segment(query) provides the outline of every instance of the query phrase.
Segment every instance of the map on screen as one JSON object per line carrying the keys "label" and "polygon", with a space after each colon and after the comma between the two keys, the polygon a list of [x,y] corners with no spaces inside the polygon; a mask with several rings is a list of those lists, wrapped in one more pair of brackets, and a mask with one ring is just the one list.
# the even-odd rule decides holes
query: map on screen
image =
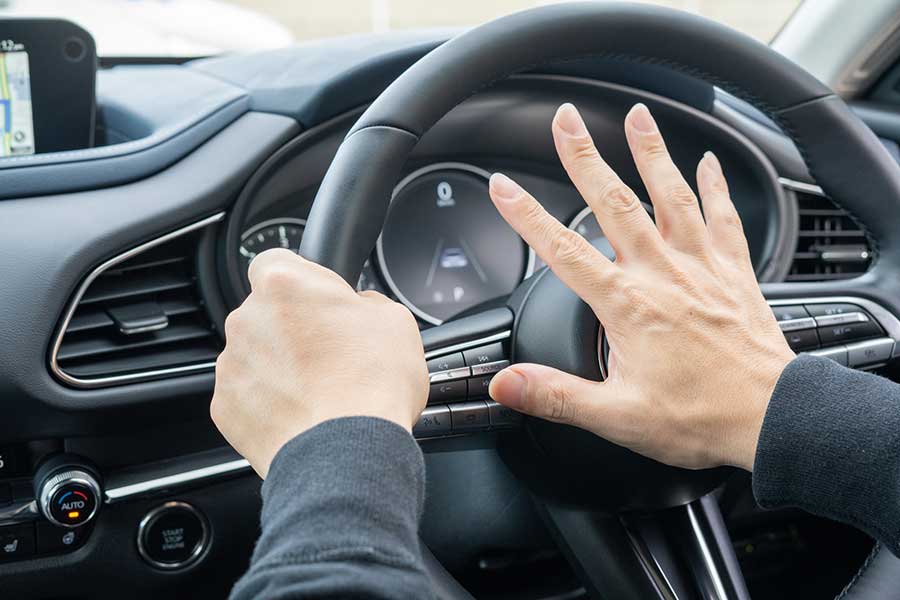
{"label": "map on screen", "polygon": [[34,154],[35,150],[34,131],[32,111],[30,75],[28,53],[24,51],[0,52],[0,137],[0,157]]}

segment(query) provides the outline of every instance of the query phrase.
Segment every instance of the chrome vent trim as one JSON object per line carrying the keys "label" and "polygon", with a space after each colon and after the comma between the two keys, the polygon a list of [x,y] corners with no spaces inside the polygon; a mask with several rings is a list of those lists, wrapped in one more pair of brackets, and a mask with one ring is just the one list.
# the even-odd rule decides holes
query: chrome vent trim
{"label": "chrome vent trim", "polygon": [[[865,233],[853,220],[848,211],[833,203],[819,186],[786,178],[779,178],[782,187],[794,196],[798,213],[798,227],[796,233],[796,244],[785,281],[806,282],[850,279],[864,274],[870,266],[873,256],[872,246]],[[822,198],[820,207],[817,200]]]}
{"label": "chrome vent trim", "polygon": [[61,381],[74,387],[84,389],[91,389],[175,376],[211,371],[215,368],[215,361],[183,366],[154,369],[132,373],[92,378],[80,378],[69,374],[62,370],[58,362],[58,356],[63,339],[78,306],[91,285],[102,273],[144,252],[185,235],[222,221],[225,217],[225,212],[220,212],[146,242],[108,260],[92,270],[78,288],[67,306],[51,347],[49,360],[51,372]]}

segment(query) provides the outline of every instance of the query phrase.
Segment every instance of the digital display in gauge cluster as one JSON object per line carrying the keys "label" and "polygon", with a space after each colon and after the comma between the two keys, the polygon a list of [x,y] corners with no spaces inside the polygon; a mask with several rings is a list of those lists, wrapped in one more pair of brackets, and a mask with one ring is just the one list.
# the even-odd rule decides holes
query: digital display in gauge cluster
{"label": "digital display in gauge cluster", "polygon": [[439,324],[461,312],[491,299],[509,294],[533,270],[533,253],[495,210],[488,193],[488,172],[470,165],[458,163],[441,163],[419,169],[402,180],[396,187],[384,227],[376,247],[378,264],[387,284],[396,297],[421,319],[432,324]]}

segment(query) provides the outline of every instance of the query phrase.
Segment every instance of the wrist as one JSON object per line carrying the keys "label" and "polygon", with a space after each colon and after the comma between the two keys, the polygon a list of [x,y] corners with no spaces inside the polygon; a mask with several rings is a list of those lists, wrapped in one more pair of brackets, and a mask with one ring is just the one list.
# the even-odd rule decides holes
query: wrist
{"label": "wrist", "polygon": [[759,367],[755,378],[756,384],[751,386],[755,390],[747,396],[746,409],[743,413],[743,418],[736,424],[736,428],[731,437],[732,442],[726,464],[739,467],[752,473],[754,465],[759,439],[770,401],[783,371],[795,356],[792,351],[771,359]]}

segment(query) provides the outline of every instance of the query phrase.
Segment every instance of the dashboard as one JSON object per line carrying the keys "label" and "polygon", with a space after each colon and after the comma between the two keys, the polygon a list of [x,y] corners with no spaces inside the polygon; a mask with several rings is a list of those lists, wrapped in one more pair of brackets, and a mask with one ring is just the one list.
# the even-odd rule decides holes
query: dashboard
{"label": "dashboard", "polygon": [[[580,103],[607,154],[641,196],[650,215],[653,209],[624,147],[624,135],[616,123],[633,102],[647,101],[667,117],[664,124],[678,142],[672,150],[687,171],[708,145],[724,158],[736,201],[745,219],[755,265],[761,276],[776,279],[790,269],[791,224],[796,212],[774,174],[774,168],[753,146],[713,120],[707,120],[682,105],[632,89],[593,82],[587,90],[583,82],[538,76],[521,78],[484,93],[455,110],[430,133],[393,191],[389,211],[376,245],[357,283],[357,290],[377,290],[404,304],[417,318],[422,328],[438,325],[479,308],[502,302],[520,283],[545,266],[541,260],[498,215],[488,196],[488,180],[492,172],[500,169],[520,179],[555,217],[614,259],[614,253],[592,213],[566,177],[548,144],[551,112],[561,100],[591,93]],[[250,292],[246,272],[254,256],[265,249],[277,247],[298,251],[307,218],[327,162],[311,159],[308,145],[299,140],[261,170],[243,192],[230,216],[225,245],[233,305]],[[495,125],[496,139],[464,135],[481,126],[490,105],[516,105],[515,111]],[[337,124],[315,148],[327,157],[346,130]],[[706,127],[706,136],[693,135],[684,143],[678,131]]]}
{"label": "dashboard", "polygon": [[[0,159],[0,222],[9,224],[0,251],[0,411],[0,542],[19,554],[0,555],[0,588],[11,597],[121,597],[121,590],[139,587],[146,597],[205,597],[223,594],[245,567],[256,535],[260,482],[215,430],[207,414],[225,315],[250,293],[246,269],[257,254],[274,246],[297,251],[319,185],[341,141],[364,109],[398,74],[445,39],[433,32],[407,32],[332,41],[261,53],[208,59],[181,65],[118,65],[97,74],[97,146],[82,150]],[[645,203],[649,200],[627,150],[621,120],[635,102],[647,103],[660,123],[675,161],[688,176],[707,149],[720,157],[745,227],[757,276],[764,285],[846,278],[865,273],[874,252],[864,233],[817,189],[796,149],[770,122],[712,87],[657,66],[580,61],[515,76],[480,92],[455,108],[421,139],[394,188],[388,215],[356,288],[379,291],[403,303],[415,314],[423,330],[503,303],[516,286],[546,267],[494,211],[486,190],[489,173],[502,170],[524,185],[555,217],[612,257],[612,249],[556,158],[549,127],[553,113],[564,100],[578,105],[605,158]],[[450,571],[541,554],[551,543],[524,488],[511,474],[496,449],[517,431],[487,427],[472,435],[423,440],[430,485],[421,535]],[[884,344],[882,297],[854,301],[852,335]],[[806,316],[813,300],[782,309],[799,350],[819,348],[818,315]],[[181,556],[161,556],[154,545],[165,522],[188,523],[191,551]],[[91,519],[76,535],[41,516],[68,492],[88,498],[58,518]],[[58,458],[80,479],[67,489],[48,470]],[[474,378],[473,363],[460,352],[460,366],[436,356],[444,371],[461,368]]]}

